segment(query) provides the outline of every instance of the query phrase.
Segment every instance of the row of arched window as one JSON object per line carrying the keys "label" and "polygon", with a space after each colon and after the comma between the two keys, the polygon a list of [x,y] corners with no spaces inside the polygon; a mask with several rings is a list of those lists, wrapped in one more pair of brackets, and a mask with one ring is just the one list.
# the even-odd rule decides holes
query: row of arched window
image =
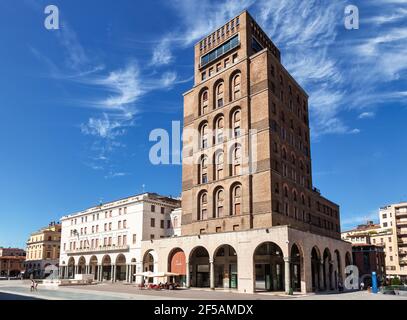
{"label": "row of arched window", "polygon": [[216,188],[213,194],[213,206],[212,210],[209,210],[208,196],[208,192],[204,190],[199,193],[198,201],[198,205],[197,220],[206,220],[209,218],[218,218],[223,217],[228,215],[232,216],[241,215],[242,195],[242,186],[239,184],[235,184],[230,188],[229,209],[229,213],[225,212],[226,201],[225,198],[225,191],[223,187]]}
{"label": "row of arched window", "polygon": [[[225,84],[223,80],[219,80],[221,81],[216,82],[213,90],[213,109],[215,109],[223,107],[226,101],[225,92]],[[241,76],[240,71],[232,75],[230,79],[229,92],[229,102],[233,102],[241,97]],[[199,102],[199,116],[206,115],[209,111],[209,100],[210,98],[209,89],[206,87],[200,91]]]}
{"label": "row of arched window", "polygon": [[[215,118],[214,123],[212,137],[213,139],[212,144],[216,144],[223,143],[226,134],[225,129],[225,118],[222,113]],[[232,110],[230,117],[230,122],[231,138],[233,139],[238,138],[241,134],[241,112],[240,107],[236,109]],[[200,124],[199,129],[200,136],[199,147],[203,149],[209,147],[211,142],[209,141],[210,137],[210,130],[208,122],[205,121]]]}
{"label": "row of arched window", "polygon": [[[241,174],[242,159],[241,144],[234,144],[230,150],[230,157],[228,162],[229,166],[229,176],[237,176]],[[222,180],[224,177],[224,164],[225,156],[223,150],[217,150],[213,156],[213,180]],[[207,155],[202,155],[198,165],[198,184],[204,184],[209,182],[208,177],[208,165],[209,163]]]}
{"label": "row of arched window", "polygon": [[288,152],[285,146],[282,146],[281,149],[281,156],[283,160],[290,162],[293,166],[297,166],[297,163],[301,172],[307,171],[306,172],[308,175],[310,172],[310,168],[308,164],[306,165],[304,165],[304,161],[300,158],[298,162],[297,161],[297,157],[294,152],[291,152],[289,157],[288,155]]}

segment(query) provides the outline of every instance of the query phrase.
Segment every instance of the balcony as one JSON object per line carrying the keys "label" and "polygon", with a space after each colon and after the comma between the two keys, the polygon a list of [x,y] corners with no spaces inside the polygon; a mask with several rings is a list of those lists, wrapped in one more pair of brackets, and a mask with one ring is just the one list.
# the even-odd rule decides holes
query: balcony
{"label": "balcony", "polygon": [[396,222],[397,226],[407,226],[407,219],[397,219]]}
{"label": "balcony", "polygon": [[121,246],[109,245],[111,246],[100,246],[96,248],[84,248],[72,250],[67,250],[66,253],[68,255],[74,255],[83,254],[107,252],[125,252],[129,251],[129,245]]}
{"label": "balcony", "polygon": [[401,258],[403,259],[399,259],[399,264],[402,265],[407,265],[407,259],[405,258]]}

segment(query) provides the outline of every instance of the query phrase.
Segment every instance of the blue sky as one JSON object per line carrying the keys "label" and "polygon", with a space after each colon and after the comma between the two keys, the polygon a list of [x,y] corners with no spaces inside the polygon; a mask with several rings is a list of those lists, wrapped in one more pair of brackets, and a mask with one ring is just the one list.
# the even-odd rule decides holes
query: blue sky
{"label": "blue sky", "polygon": [[[29,233],[66,214],[106,201],[145,191],[178,196],[181,189],[181,167],[177,165],[153,166],[149,160],[149,150],[154,143],[149,141],[149,133],[156,128],[171,129],[171,121],[182,120],[182,93],[191,88],[193,71],[193,43],[247,7],[281,50],[283,63],[310,95],[314,184],[325,196],[341,205],[342,223],[345,228],[375,217],[380,206],[406,199],[407,120],[407,3],[401,0],[355,1],[277,1],[273,0],[207,1],[130,1],[92,0],[78,1],[2,0],[0,4],[0,123],[0,202],[0,246],[23,246]],[[53,3],[60,8],[61,29],[51,31],[44,28],[44,7]],[[347,4],[357,5],[360,12],[360,30],[347,30],[344,26],[344,10]]]}

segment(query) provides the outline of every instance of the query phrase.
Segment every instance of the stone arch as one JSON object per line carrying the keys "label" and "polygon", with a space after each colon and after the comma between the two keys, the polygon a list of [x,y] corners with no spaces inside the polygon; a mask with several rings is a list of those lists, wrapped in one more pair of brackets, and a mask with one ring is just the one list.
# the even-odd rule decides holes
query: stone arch
{"label": "stone arch", "polygon": [[74,257],[70,257],[68,260],[67,268],[68,270],[68,278],[71,279],[75,277],[75,261]]}
{"label": "stone arch", "polygon": [[178,276],[174,276],[172,280],[172,282],[179,283],[184,287],[186,286],[186,277],[187,273],[186,264],[186,256],[185,251],[178,247],[177,248],[173,248],[168,255],[168,272],[174,273],[178,274]]}
{"label": "stone arch", "polygon": [[116,271],[115,278],[118,281],[126,281],[126,276],[127,274],[126,269],[127,265],[126,262],[126,258],[124,254],[120,254],[116,257],[115,264],[116,268],[115,266]]}
{"label": "stone arch", "polygon": [[263,242],[257,246],[253,253],[254,275],[254,287],[255,291],[284,291],[285,287],[284,282],[284,268],[285,266],[283,249],[274,242]]}
{"label": "stone arch", "polygon": [[190,283],[190,287],[210,287],[210,260],[209,251],[203,246],[197,246],[192,249],[189,255],[189,262],[191,270]]}
{"label": "stone arch", "polygon": [[81,256],[78,261],[78,274],[85,274],[86,272],[86,260],[84,256]]}
{"label": "stone arch", "polygon": [[94,275],[94,280],[97,280],[98,278],[98,273],[99,269],[98,262],[98,258],[94,255],[90,257],[89,262],[89,273]]}
{"label": "stone arch", "polygon": [[323,258],[323,277],[324,281],[323,282],[324,288],[326,291],[334,289],[333,288],[333,273],[332,256],[331,252],[329,248],[324,249]]}
{"label": "stone arch", "polygon": [[214,275],[214,288],[225,288],[238,289],[238,266],[237,253],[234,247],[228,244],[224,244],[217,247],[213,253]]}
{"label": "stone arch", "polygon": [[304,272],[304,257],[303,252],[301,248],[297,243],[293,243],[290,250],[290,273],[291,281],[290,279],[291,288],[295,291],[301,292],[301,284],[305,277]]}
{"label": "stone arch", "polygon": [[319,291],[322,287],[321,278],[321,254],[319,248],[315,245],[311,250],[311,267],[312,287],[312,291],[317,292],[315,291]]}
{"label": "stone arch", "polygon": [[102,281],[105,280],[111,280],[112,278],[112,260],[110,256],[111,255],[104,255],[101,261],[102,261]]}

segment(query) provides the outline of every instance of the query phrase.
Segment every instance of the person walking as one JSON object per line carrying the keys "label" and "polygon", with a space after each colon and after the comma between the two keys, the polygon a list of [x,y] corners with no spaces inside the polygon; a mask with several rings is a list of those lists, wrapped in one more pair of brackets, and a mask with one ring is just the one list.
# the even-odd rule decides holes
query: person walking
{"label": "person walking", "polygon": [[364,282],[361,282],[360,285],[360,290],[363,291],[364,290],[364,286],[365,286]]}

